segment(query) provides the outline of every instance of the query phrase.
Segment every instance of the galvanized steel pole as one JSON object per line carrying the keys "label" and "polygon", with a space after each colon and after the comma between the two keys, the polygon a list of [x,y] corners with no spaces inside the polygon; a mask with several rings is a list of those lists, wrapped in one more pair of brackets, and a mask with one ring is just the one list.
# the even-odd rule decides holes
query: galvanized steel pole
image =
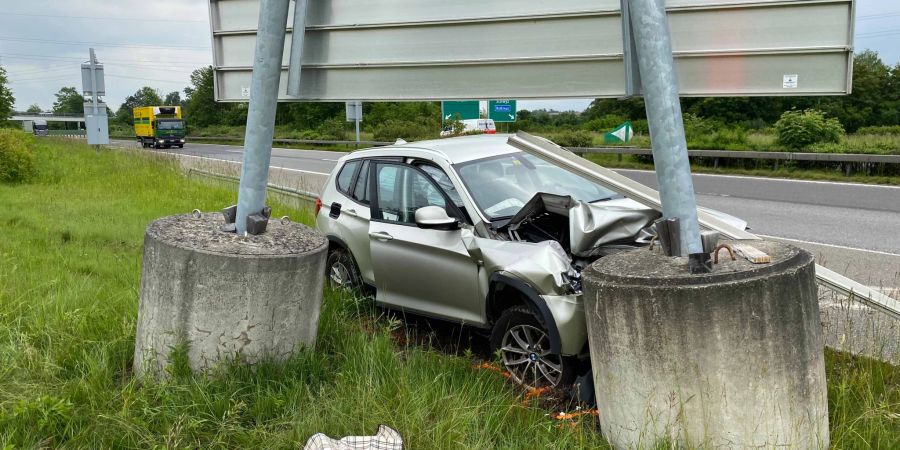
{"label": "galvanized steel pole", "polygon": [[305,38],[306,19],[308,6],[308,0],[296,0],[293,22],[292,33],[292,41],[290,54],[288,78],[287,94],[296,97],[300,96],[303,50]]}
{"label": "galvanized steel pole", "polygon": [[679,218],[682,256],[702,253],[698,219],[678,90],[679,86],[673,58],[671,40],[664,0],[628,0],[631,26],[636,47],[643,97],[645,102],[652,143],[652,150],[664,218]]}
{"label": "galvanized steel pole", "polygon": [[245,138],[245,145],[235,226],[238,234],[244,234],[246,230],[246,219],[248,215],[259,213],[264,208],[265,202],[278,96],[279,91],[286,30],[290,0],[261,0],[255,56],[251,83],[249,107]]}

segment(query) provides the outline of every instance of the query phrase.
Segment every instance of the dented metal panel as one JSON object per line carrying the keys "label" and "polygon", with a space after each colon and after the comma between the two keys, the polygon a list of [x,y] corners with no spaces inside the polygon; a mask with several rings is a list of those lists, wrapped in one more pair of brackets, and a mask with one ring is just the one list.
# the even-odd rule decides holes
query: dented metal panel
{"label": "dented metal panel", "polygon": [[[520,132],[509,138],[509,144],[526,152],[574,172],[657,211],[662,210],[657,191],[578,156],[545,139]],[[900,302],[864,285],[816,264],[816,276],[820,284],[848,295],[852,295],[868,306],[900,319]],[[744,230],[740,230],[698,208],[698,213],[701,227],[718,231],[725,237],[740,240],[759,240],[759,237]]]}
{"label": "dented metal panel", "polygon": [[[661,205],[657,191],[610,170],[578,156],[544,138],[534,136],[524,132],[520,132],[509,138],[509,144],[519,149],[592,180],[605,187],[628,197],[654,210],[661,211]],[[699,222],[702,227],[719,231],[725,237],[733,239],[759,239],[758,237],[744,230],[738,229],[721,219],[702,209],[698,209]]]}
{"label": "dented metal panel", "polygon": [[[309,3],[299,98],[287,95],[286,77],[282,78],[281,101],[416,100],[497,98],[618,97],[625,95],[624,54],[619,0],[570,0],[551,2],[531,0],[456,0],[450,3],[443,0],[323,0]],[[851,79],[853,0],[668,0],[667,5],[682,95],[817,95],[849,93]],[[210,9],[217,101],[247,101],[260,0],[210,0]],[[290,33],[284,55],[290,55]]]}

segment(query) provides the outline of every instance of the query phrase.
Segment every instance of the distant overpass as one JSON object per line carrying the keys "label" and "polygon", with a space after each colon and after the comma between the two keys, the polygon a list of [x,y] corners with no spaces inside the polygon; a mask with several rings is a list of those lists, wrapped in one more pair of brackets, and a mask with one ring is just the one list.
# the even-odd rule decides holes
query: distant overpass
{"label": "distant overpass", "polygon": [[8,120],[17,121],[28,121],[43,120],[49,122],[85,122],[84,114],[52,113],[43,112],[39,113],[33,113],[13,111],[11,118]]}

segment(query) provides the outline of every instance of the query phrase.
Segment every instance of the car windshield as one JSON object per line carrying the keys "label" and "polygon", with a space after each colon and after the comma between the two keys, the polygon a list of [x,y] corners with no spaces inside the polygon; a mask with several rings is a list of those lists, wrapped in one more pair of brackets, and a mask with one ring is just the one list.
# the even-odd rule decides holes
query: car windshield
{"label": "car windshield", "polygon": [[576,174],[542,160],[532,155],[520,152],[477,160],[462,164],[456,166],[458,173],[481,211],[491,220],[508,218],[514,215],[537,193],[547,193],[570,196],[577,200],[593,202],[615,198],[618,194]]}
{"label": "car windshield", "polygon": [[158,129],[163,130],[178,130],[183,129],[183,121],[160,121],[158,124]]}

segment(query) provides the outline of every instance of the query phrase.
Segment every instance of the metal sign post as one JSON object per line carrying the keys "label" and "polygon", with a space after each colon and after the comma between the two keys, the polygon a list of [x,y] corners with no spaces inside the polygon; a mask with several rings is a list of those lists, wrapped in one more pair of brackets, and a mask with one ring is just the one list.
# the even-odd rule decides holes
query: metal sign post
{"label": "metal sign post", "polygon": [[259,24],[250,90],[250,97],[241,176],[235,225],[238,234],[245,234],[247,230],[247,216],[259,213],[263,210],[265,203],[277,105],[290,0],[261,0],[260,5]]}
{"label": "metal sign post", "polygon": [[705,264],[698,265],[698,259],[705,255],[707,260],[709,255],[704,253],[700,239],[700,232],[681,108],[678,90],[679,84],[674,62],[668,18],[664,0],[628,0],[628,18],[636,50],[640,79],[650,130],[653,154],[664,218],[675,218],[679,220],[681,256],[690,255],[692,272],[708,272],[711,267]]}
{"label": "metal sign post", "polygon": [[362,120],[363,115],[362,108],[362,101],[351,101],[346,103],[346,121],[351,122],[355,122],[356,140],[356,147],[358,150],[360,143],[360,123]]}
{"label": "metal sign post", "polygon": [[84,103],[85,123],[86,127],[88,144],[93,145],[105,145],[109,144],[107,105],[100,100],[100,96],[105,95],[105,87],[103,66],[99,64],[93,48],[90,48],[90,62],[81,65],[82,73],[83,94],[91,99]]}

